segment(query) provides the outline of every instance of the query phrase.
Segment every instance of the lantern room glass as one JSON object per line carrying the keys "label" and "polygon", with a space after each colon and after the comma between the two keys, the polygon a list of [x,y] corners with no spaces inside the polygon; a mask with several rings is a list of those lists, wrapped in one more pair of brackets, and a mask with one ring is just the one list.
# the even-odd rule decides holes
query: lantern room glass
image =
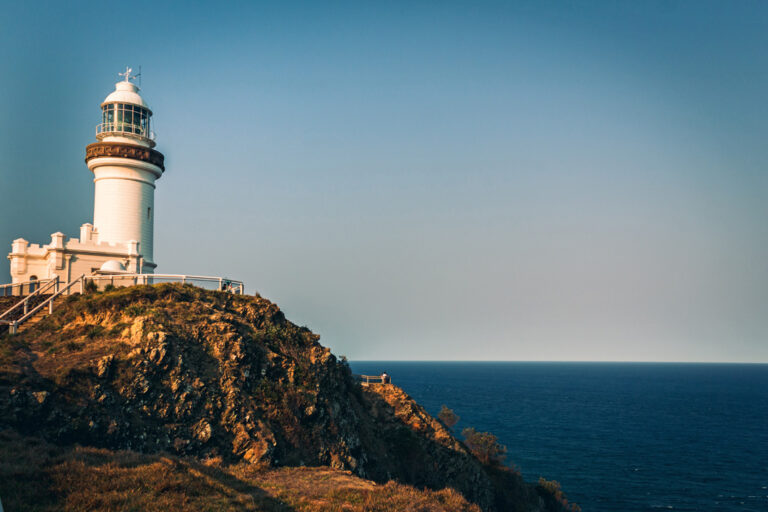
{"label": "lantern room glass", "polygon": [[102,106],[102,123],[100,131],[102,133],[112,132],[132,134],[147,138],[151,138],[150,129],[150,113],[146,108],[136,105],[117,103],[112,103]]}

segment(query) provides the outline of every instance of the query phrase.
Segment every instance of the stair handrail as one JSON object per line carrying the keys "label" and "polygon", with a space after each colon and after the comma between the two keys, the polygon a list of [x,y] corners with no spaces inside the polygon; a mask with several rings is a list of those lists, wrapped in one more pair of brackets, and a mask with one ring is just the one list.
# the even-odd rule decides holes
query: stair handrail
{"label": "stair handrail", "polygon": [[27,310],[27,305],[30,299],[36,296],[41,294],[53,285],[55,294],[58,287],[59,281],[59,277],[55,275],[55,278],[49,280],[47,283],[28,295],[22,300],[1,314],[0,315],[0,319],[1,319],[10,313],[23,305],[25,310],[25,315]]}
{"label": "stair handrail", "polygon": [[65,286],[38,305],[21,318],[10,323],[10,334],[16,334],[18,326],[38,312],[42,307],[48,305],[49,313],[50,315],[53,311],[53,305],[55,299],[67,291],[73,286],[80,283],[80,292],[83,293],[84,289],[84,284],[85,274],[81,274],[81,276],[71,281]]}
{"label": "stair handrail", "polygon": [[[13,296],[13,289],[18,287],[19,289],[20,295],[23,295],[23,290],[25,285],[28,286],[35,284],[41,287],[45,283],[49,282],[53,280],[53,279],[46,279],[32,280],[20,282],[4,284],[0,284],[0,292],[1,290],[0,296],[9,296]],[[8,295],[7,290],[9,288],[11,289],[11,293],[12,294]]]}

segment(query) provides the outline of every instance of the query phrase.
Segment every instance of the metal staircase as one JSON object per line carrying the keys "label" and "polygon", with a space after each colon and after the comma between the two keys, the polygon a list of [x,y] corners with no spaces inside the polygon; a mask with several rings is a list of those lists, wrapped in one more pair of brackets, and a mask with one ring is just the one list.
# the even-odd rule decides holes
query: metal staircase
{"label": "metal staircase", "polygon": [[52,313],[57,300],[65,294],[71,294],[74,287],[79,285],[79,293],[83,293],[85,274],[70,282],[65,286],[60,286],[59,277],[55,278],[28,295],[23,299],[0,315],[0,326],[6,325],[8,334],[15,334],[38,322],[47,315]]}

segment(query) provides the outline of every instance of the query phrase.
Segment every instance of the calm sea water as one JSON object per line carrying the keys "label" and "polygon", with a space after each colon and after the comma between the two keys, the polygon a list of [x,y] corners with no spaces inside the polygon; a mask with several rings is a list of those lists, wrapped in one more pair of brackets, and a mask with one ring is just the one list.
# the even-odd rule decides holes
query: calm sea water
{"label": "calm sea water", "polygon": [[354,373],[377,374],[387,370],[393,380],[435,416],[444,403],[462,417],[455,430],[470,426],[494,433],[508,448],[508,462],[513,462],[528,480],[537,480],[539,476],[560,481],[570,501],[580,504],[585,511],[656,511],[660,509],[687,511],[768,511],[768,365],[615,363],[521,363],[351,362]]}

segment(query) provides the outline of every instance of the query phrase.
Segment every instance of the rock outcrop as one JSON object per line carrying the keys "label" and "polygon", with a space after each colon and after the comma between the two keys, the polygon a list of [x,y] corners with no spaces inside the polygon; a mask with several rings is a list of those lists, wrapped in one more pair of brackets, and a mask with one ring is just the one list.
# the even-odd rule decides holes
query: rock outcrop
{"label": "rock outcrop", "polygon": [[134,287],[70,298],[53,314],[19,336],[4,338],[0,352],[0,427],[9,427],[58,445],[74,444],[147,453],[165,453],[264,466],[327,466],[378,482],[392,481],[432,489],[454,488],[484,510],[547,510],[536,490],[511,471],[483,466],[452,434],[400,389],[390,384],[362,388],[354,379],[347,364],[318,343],[318,336],[287,321],[276,305],[260,297],[239,296],[176,284]]}

